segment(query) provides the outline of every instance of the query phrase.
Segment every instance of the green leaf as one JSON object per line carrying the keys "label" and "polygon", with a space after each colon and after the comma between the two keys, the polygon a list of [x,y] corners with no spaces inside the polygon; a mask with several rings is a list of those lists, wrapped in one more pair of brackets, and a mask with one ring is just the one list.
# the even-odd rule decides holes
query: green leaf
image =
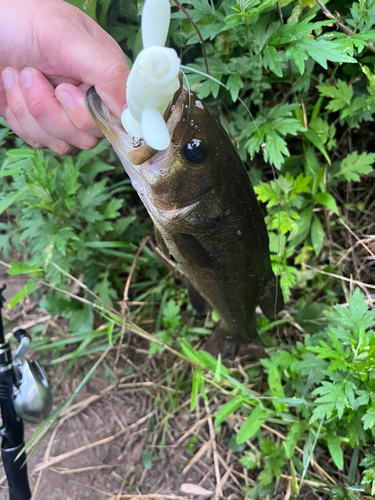
{"label": "green leaf", "polygon": [[306,429],[306,423],[302,421],[298,421],[293,423],[289,429],[285,443],[286,457],[290,459],[293,455],[295,449],[303,431]]}
{"label": "green leaf", "polygon": [[221,359],[221,355],[219,352],[217,359],[216,367],[215,369],[214,380],[220,382],[221,376],[221,370],[222,366]]}
{"label": "green leaf", "polygon": [[23,189],[10,195],[6,198],[0,201],[0,215],[7,209],[19,198],[29,189],[25,186]]}
{"label": "green leaf", "polygon": [[281,54],[277,51],[275,47],[269,46],[264,49],[263,54],[263,64],[266,69],[268,68],[275,74],[282,78],[283,74],[280,64],[282,58]]}
{"label": "green leaf", "polygon": [[193,411],[196,405],[198,393],[199,391],[199,382],[198,378],[199,376],[199,372],[201,375],[201,370],[198,369],[194,371],[192,381],[192,387],[191,398],[190,411]]}
{"label": "green leaf", "polygon": [[362,418],[363,423],[364,427],[365,430],[374,428],[375,424],[375,408],[373,407],[367,410],[365,414]]}
{"label": "green leaf", "polygon": [[321,95],[327,97],[331,99],[328,105],[327,104],[327,109],[333,112],[339,111],[345,108],[350,105],[351,100],[353,96],[353,89],[351,85],[347,85],[344,81],[338,80],[336,87],[334,86],[322,84],[317,87]]}
{"label": "green leaf", "polygon": [[256,467],[259,467],[260,465],[261,458],[261,454],[252,450],[245,452],[239,461],[243,466],[250,470]]}
{"label": "green leaf", "polygon": [[296,44],[294,45],[292,44],[288,46],[287,54],[290,54],[294,61],[300,74],[303,75],[305,68],[305,62],[308,58],[308,57],[304,51],[299,48]]}
{"label": "green leaf", "polygon": [[100,161],[91,161],[91,162],[83,166],[80,170],[82,174],[96,174],[107,171],[114,170],[116,167]]}
{"label": "green leaf", "polygon": [[331,161],[322,141],[316,131],[310,128],[305,132],[304,131],[304,135],[314,146],[316,148],[321,152],[329,165],[331,165]]}
{"label": "green leaf", "polygon": [[144,467],[146,470],[150,470],[152,466],[153,461],[153,457],[151,453],[148,449],[146,449],[143,454],[142,457],[142,463]]}
{"label": "green leaf", "polygon": [[111,321],[108,326],[107,332],[108,338],[108,343],[111,345],[113,345],[113,332],[115,324],[114,321]]}
{"label": "green leaf", "polygon": [[357,61],[355,59],[343,53],[343,47],[338,43],[322,39],[315,39],[301,38],[298,43],[299,48],[305,51],[308,55],[325,69],[327,69],[327,61],[337,62],[341,63],[345,62],[350,63],[354,63]]}
{"label": "green leaf", "polygon": [[329,452],[336,466],[339,470],[343,470],[344,463],[343,460],[343,452],[341,448],[341,441],[339,437],[331,434],[327,436],[327,443]]}
{"label": "green leaf", "polygon": [[67,311],[66,315],[69,319],[69,327],[73,333],[89,333],[93,331],[93,325],[94,321],[93,308],[87,304],[80,304],[80,307],[76,309],[71,309]]}
{"label": "green leaf", "polygon": [[6,155],[12,158],[24,159],[29,158],[34,158],[35,156],[35,152],[36,150],[30,148],[27,148],[23,149],[17,149],[7,150]]}
{"label": "green leaf", "polygon": [[320,221],[318,217],[314,215],[312,224],[311,229],[311,239],[314,251],[317,256],[320,252],[323,244],[324,235],[324,231]]}
{"label": "green leaf", "polygon": [[316,193],[314,197],[315,202],[322,205],[327,207],[333,211],[336,215],[339,215],[338,207],[337,206],[336,201],[332,195],[328,193]]}
{"label": "green leaf", "polygon": [[165,305],[162,312],[163,318],[163,325],[167,328],[173,329],[177,327],[181,321],[181,317],[179,314],[180,310],[180,306],[171,298]]}
{"label": "green leaf", "polygon": [[286,398],[281,381],[281,378],[277,366],[269,359],[262,360],[262,365],[265,366],[266,370],[268,374],[268,383],[271,395],[271,396],[276,399],[272,399],[272,403],[278,415],[282,412],[286,411],[286,405],[277,400],[278,399]]}
{"label": "green leaf", "polygon": [[85,150],[80,152],[77,157],[77,162],[78,162],[80,166],[85,164],[89,162],[90,160],[104,151],[110,147],[110,144],[108,140],[102,140],[94,149],[90,150]]}
{"label": "green leaf", "polygon": [[255,185],[254,190],[257,195],[258,200],[264,203],[267,203],[267,209],[278,205],[279,201],[279,196],[278,190],[276,185],[271,183],[271,184],[261,182],[256,187]]}
{"label": "green leaf", "polygon": [[155,336],[156,339],[163,343],[163,345],[162,346],[155,343],[151,342],[149,346],[149,351],[150,355],[153,355],[157,353],[161,353],[165,350],[164,346],[168,345],[169,347],[173,342],[173,338],[168,331],[163,330],[156,333]]}
{"label": "green leaf", "polygon": [[33,280],[29,280],[12,298],[9,303],[9,309],[10,309],[20,301],[28,295],[38,287],[38,282],[37,282]]}
{"label": "green leaf", "polygon": [[271,413],[270,411],[258,405],[256,408],[252,410],[251,414],[241,427],[237,435],[236,442],[240,444],[252,438],[260,428],[263,423],[267,420]]}
{"label": "green leaf", "polygon": [[131,244],[126,242],[116,241],[93,241],[91,242],[87,242],[83,243],[84,248],[85,247],[94,248],[125,248],[130,249],[128,248],[133,248]]}
{"label": "green leaf", "polygon": [[12,168],[4,169],[0,171],[0,178],[6,177],[7,176],[11,176],[19,174],[22,170],[20,167],[14,167]]}
{"label": "green leaf", "polygon": [[244,85],[240,76],[241,75],[235,74],[231,74],[228,79],[227,82],[227,87],[228,87],[231,94],[231,97],[234,103],[237,100],[240,89],[243,88]]}
{"label": "green leaf", "polygon": [[375,153],[367,153],[365,152],[359,155],[357,152],[353,152],[346,157],[341,163],[339,172],[333,176],[343,176],[347,181],[351,181],[360,182],[360,175],[364,175],[368,174],[373,171],[373,165],[375,161]]}
{"label": "green leaf", "polygon": [[314,409],[312,417],[310,419],[310,423],[312,423],[323,418],[329,418],[336,409],[339,420],[342,416],[345,408],[349,406],[348,398],[345,393],[345,387],[343,383],[337,383],[337,384],[327,381],[322,381],[322,385],[315,389],[312,394],[320,394],[320,398],[319,396],[314,403],[319,405]]}
{"label": "green leaf", "polygon": [[269,162],[275,166],[279,171],[284,161],[284,156],[290,156],[285,140],[273,130],[269,130],[267,134],[266,145],[263,151],[264,158],[266,162]]}
{"label": "green leaf", "polygon": [[16,275],[23,274],[36,275],[41,273],[43,269],[32,267],[25,263],[20,261],[12,260],[11,263],[11,267],[6,271],[10,275]]}
{"label": "green leaf", "polygon": [[221,407],[216,416],[215,421],[215,425],[217,425],[223,422],[227,418],[234,413],[237,409],[241,407],[244,401],[243,399],[239,397],[235,397],[229,401],[223,406]]}
{"label": "green leaf", "polygon": [[245,145],[252,159],[255,153],[262,149],[265,161],[272,163],[279,169],[284,161],[284,156],[289,156],[289,151],[282,136],[291,135],[296,135],[301,131],[305,130],[300,121],[293,117],[292,112],[300,106],[297,104],[285,104],[274,106],[268,109],[263,115],[259,115],[256,119],[248,123],[242,130],[240,134],[240,140],[246,140]]}
{"label": "green leaf", "polygon": [[290,242],[295,246],[299,245],[303,241],[304,241],[308,234],[310,230],[311,222],[313,215],[313,211],[312,207],[308,207],[300,213],[300,218],[296,221],[295,226],[290,238]]}
{"label": "green leaf", "polygon": [[194,362],[199,365],[201,362],[197,352],[190,346],[186,344],[183,342],[180,343],[180,344],[183,351],[186,357],[187,357]]}

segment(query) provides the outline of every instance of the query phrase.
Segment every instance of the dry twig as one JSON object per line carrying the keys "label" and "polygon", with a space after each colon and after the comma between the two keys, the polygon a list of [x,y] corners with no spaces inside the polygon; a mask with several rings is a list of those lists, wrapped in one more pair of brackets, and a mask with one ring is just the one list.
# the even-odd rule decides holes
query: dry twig
{"label": "dry twig", "polygon": [[123,494],[119,496],[118,495],[114,495],[108,498],[107,500],[116,500],[119,498],[129,498],[134,499],[132,498],[143,499],[149,499],[156,498],[172,500],[186,500],[189,498],[185,496],[184,497],[180,496],[172,495],[160,494],[154,493],[156,494],[144,494],[146,495],[138,494],[137,495],[131,494]]}
{"label": "dry twig", "polygon": [[207,401],[205,401],[205,407],[208,417],[208,424],[213,453],[214,465],[216,480],[216,487],[215,492],[214,499],[217,500],[222,496],[221,483],[221,479],[216,441],[214,427],[212,417],[209,406]]}
{"label": "dry twig", "polygon": [[142,241],[137,251],[132,264],[125,286],[123,295],[123,299],[121,302],[121,310],[122,324],[120,338],[118,346],[115,360],[114,365],[114,371],[116,367],[120,357],[121,349],[122,344],[125,333],[126,319],[126,311],[128,310],[129,296],[129,291],[130,285],[136,266],[139,257],[141,252],[148,241],[150,236],[146,236]]}
{"label": "dry twig", "polygon": [[341,30],[349,36],[351,36],[355,33],[353,31],[338,20],[327,8],[320,0],[315,0],[318,5],[321,9],[327,18],[328,18],[334,21]]}
{"label": "dry twig", "polygon": [[201,46],[202,50],[202,53],[205,65],[206,73],[209,74],[209,71],[207,57],[205,47],[205,43],[200,32],[198,27],[193,20],[185,8],[178,0],[174,0],[175,3],[177,7],[181,10],[192,25],[195,30],[200,41]]}
{"label": "dry twig", "polygon": [[81,447],[62,454],[52,458],[52,459],[45,463],[38,464],[34,469],[34,473],[48,468],[57,463],[80,453],[87,450],[115,440],[127,432],[150,419],[153,416],[154,412],[152,412],[147,415],[113,435]]}
{"label": "dry twig", "polygon": [[362,282],[361,281],[348,278],[334,273],[330,273],[309,265],[303,262],[303,266],[316,272],[322,274],[341,280],[346,281],[353,284],[357,284],[359,286],[366,288],[375,289],[375,285],[370,284]]}

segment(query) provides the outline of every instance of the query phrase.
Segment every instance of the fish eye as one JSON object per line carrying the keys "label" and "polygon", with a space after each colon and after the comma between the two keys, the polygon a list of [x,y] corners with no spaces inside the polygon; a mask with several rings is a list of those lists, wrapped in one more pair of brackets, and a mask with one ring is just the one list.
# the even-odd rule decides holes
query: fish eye
{"label": "fish eye", "polygon": [[185,157],[188,161],[192,163],[197,164],[201,163],[204,159],[206,155],[204,148],[201,141],[197,139],[193,139],[185,145],[183,149],[183,153]]}

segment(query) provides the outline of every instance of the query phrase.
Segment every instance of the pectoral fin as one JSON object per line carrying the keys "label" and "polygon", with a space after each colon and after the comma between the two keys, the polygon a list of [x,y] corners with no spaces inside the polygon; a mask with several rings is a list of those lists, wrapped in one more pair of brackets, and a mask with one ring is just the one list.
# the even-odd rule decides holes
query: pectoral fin
{"label": "pectoral fin", "polygon": [[174,235],[175,242],[179,252],[183,258],[185,260],[190,264],[188,265],[204,269],[213,267],[215,264],[215,260],[213,256],[203,246],[198,239],[194,236],[190,234],[184,233],[180,233]]}
{"label": "pectoral fin", "polygon": [[189,300],[193,307],[197,312],[199,314],[203,315],[207,314],[210,310],[211,308],[209,304],[189,282],[187,287],[188,289],[188,296]]}
{"label": "pectoral fin", "polygon": [[166,244],[164,240],[156,226],[154,228],[155,238],[157,245],[163,253],[167,258],[170,258],[170,253]]}

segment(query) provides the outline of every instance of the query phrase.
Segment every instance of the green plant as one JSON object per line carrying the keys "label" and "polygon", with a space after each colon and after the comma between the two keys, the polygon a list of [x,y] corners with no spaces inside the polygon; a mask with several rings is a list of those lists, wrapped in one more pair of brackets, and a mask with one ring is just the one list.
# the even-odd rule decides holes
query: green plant
{"label": "green plant", "polygon": [[[241,453],[240,464],[248,469],[252,484],[244,491],[250,499],[277,498],[275,488],[285,476],[291,484],[291,498],[297,498],[304,486],[333,499],[359,499],[375,494],[375,459],[373,454],[375,411],[373,372],[374,361],[374,313],[358,289],[349,294],[354,283],[371,290],[373,269],[364,240],[371,235],[374,222],[372,201],[374,157],[371,132],[375,101],[374,45],[375,0],[330,0],[324,3],[311,0],[194,0],[185,5],[193,24],[180,9],[173,10],[169,44],[179,50],[188,83],[198,96],[214,106],[245,163],[264,211],[269,234],[273,268],[278,276],[288,309],[286,316],[270,324],[263,316],[257,321],[269,355],[260,365],[237,368],[194,348],[198,336],[208,334],[214,321],[197,319],[187,302],[186,291],[165,271],[152,251],[146,246],[139,255],[129,294],[139,302],[127,316],[127,328],[151,342],[149,352],[168,366],[166,352],[192,364],[191,378],[186,367],[178,376],[167,366],[166,384],[173,389],[165,400],[155,402],[164,416],[161,448],[164,444],[169,414],[176,410],[179,393],[191,385],[191,410],[199,407],[200,398],[211,407],[217,399],[216,429],[234,413],[241,423],[228,440],[233,453]],[[48,152],[36,152],[26,148],[0,120],[0,213],[7,210],[8,220],[0,222],[2,254],[16,248],[25,262],[13,262],[10,273],[26,273],[33,277],[11,303],[16,303],[43,283],[63,290],[47,296],[42,303],[50,313],[67,317],[70,329],[52,346],[47,338],[37,333],[37,349],[51,356],[51,364],[78,362],[120,340],[124,320],[115,303],[121,300],[125,281],[142,238],[151,231],[151,225],[137,205],[128,181],[111,163],[106,143],[91,152],[60,158]],[[142,48],[138,17],[142,2],[123,0],[101,2],[73,0],[119,41],[130,61]],[[66,295],[73,283],[82,283],[77,303]],[[130,320],[147,318],[150,335]],[[144,455],[145,467],[152,463],[152,455]],[[95,294],[95,316],[90,291]]]}
{"label": "green plant", "polygon": [[[258,440],[259,451],[246,451],[240,461],[248,469],[261,468],[257,483],[262,492],[267,486],[273,490],[274,481],[285,471],[290,460],[302,477],[308,477],[308,470],[318,443],[325,446],[336,467],[348,474],[347,483],[352,487],[355,479],[351,470],[357,468],[359,459],[358,453],[348,454],[349,459],[344,460],[344,449],[359,449],[366,452],[374,438],[375,407],[374,402],[374,359],[375,331],[371,329],[375,324],[375,310],[369,310],[362,293],[357,289],[351,297],[348,307],[328,308],[325,313],[327,326],[289,349],[285,346],[268,352],[269,358],[261,361],[268,376],[268,389],[260,396],[251,395],[241,384],[234,383],[233,396],[219,411],[214,424],[220,424],[231,415],[240,411],[246,417],[237,435],[237,444],[254,438]],[[219,360],[215,367],[211,358],[204,353],[196,353],[184,347],[185,353],[193,360],[215,373],[219,384],[225,379],[234,381],[229,372],[222,368]],[[205,399],[205,387],[208,382],[201,369],[197,369],[193,378],[196,387],[192,397],[196,398],[200,392]],[[363,482],[371,484],[372,491],[375,486],[373,477],[374,457],[368,453],[361,464],[367,467]],[[277,427],[277,436],[284,436],[283,441],[273,442],[261,436],[260,427],[266,423]]]}

